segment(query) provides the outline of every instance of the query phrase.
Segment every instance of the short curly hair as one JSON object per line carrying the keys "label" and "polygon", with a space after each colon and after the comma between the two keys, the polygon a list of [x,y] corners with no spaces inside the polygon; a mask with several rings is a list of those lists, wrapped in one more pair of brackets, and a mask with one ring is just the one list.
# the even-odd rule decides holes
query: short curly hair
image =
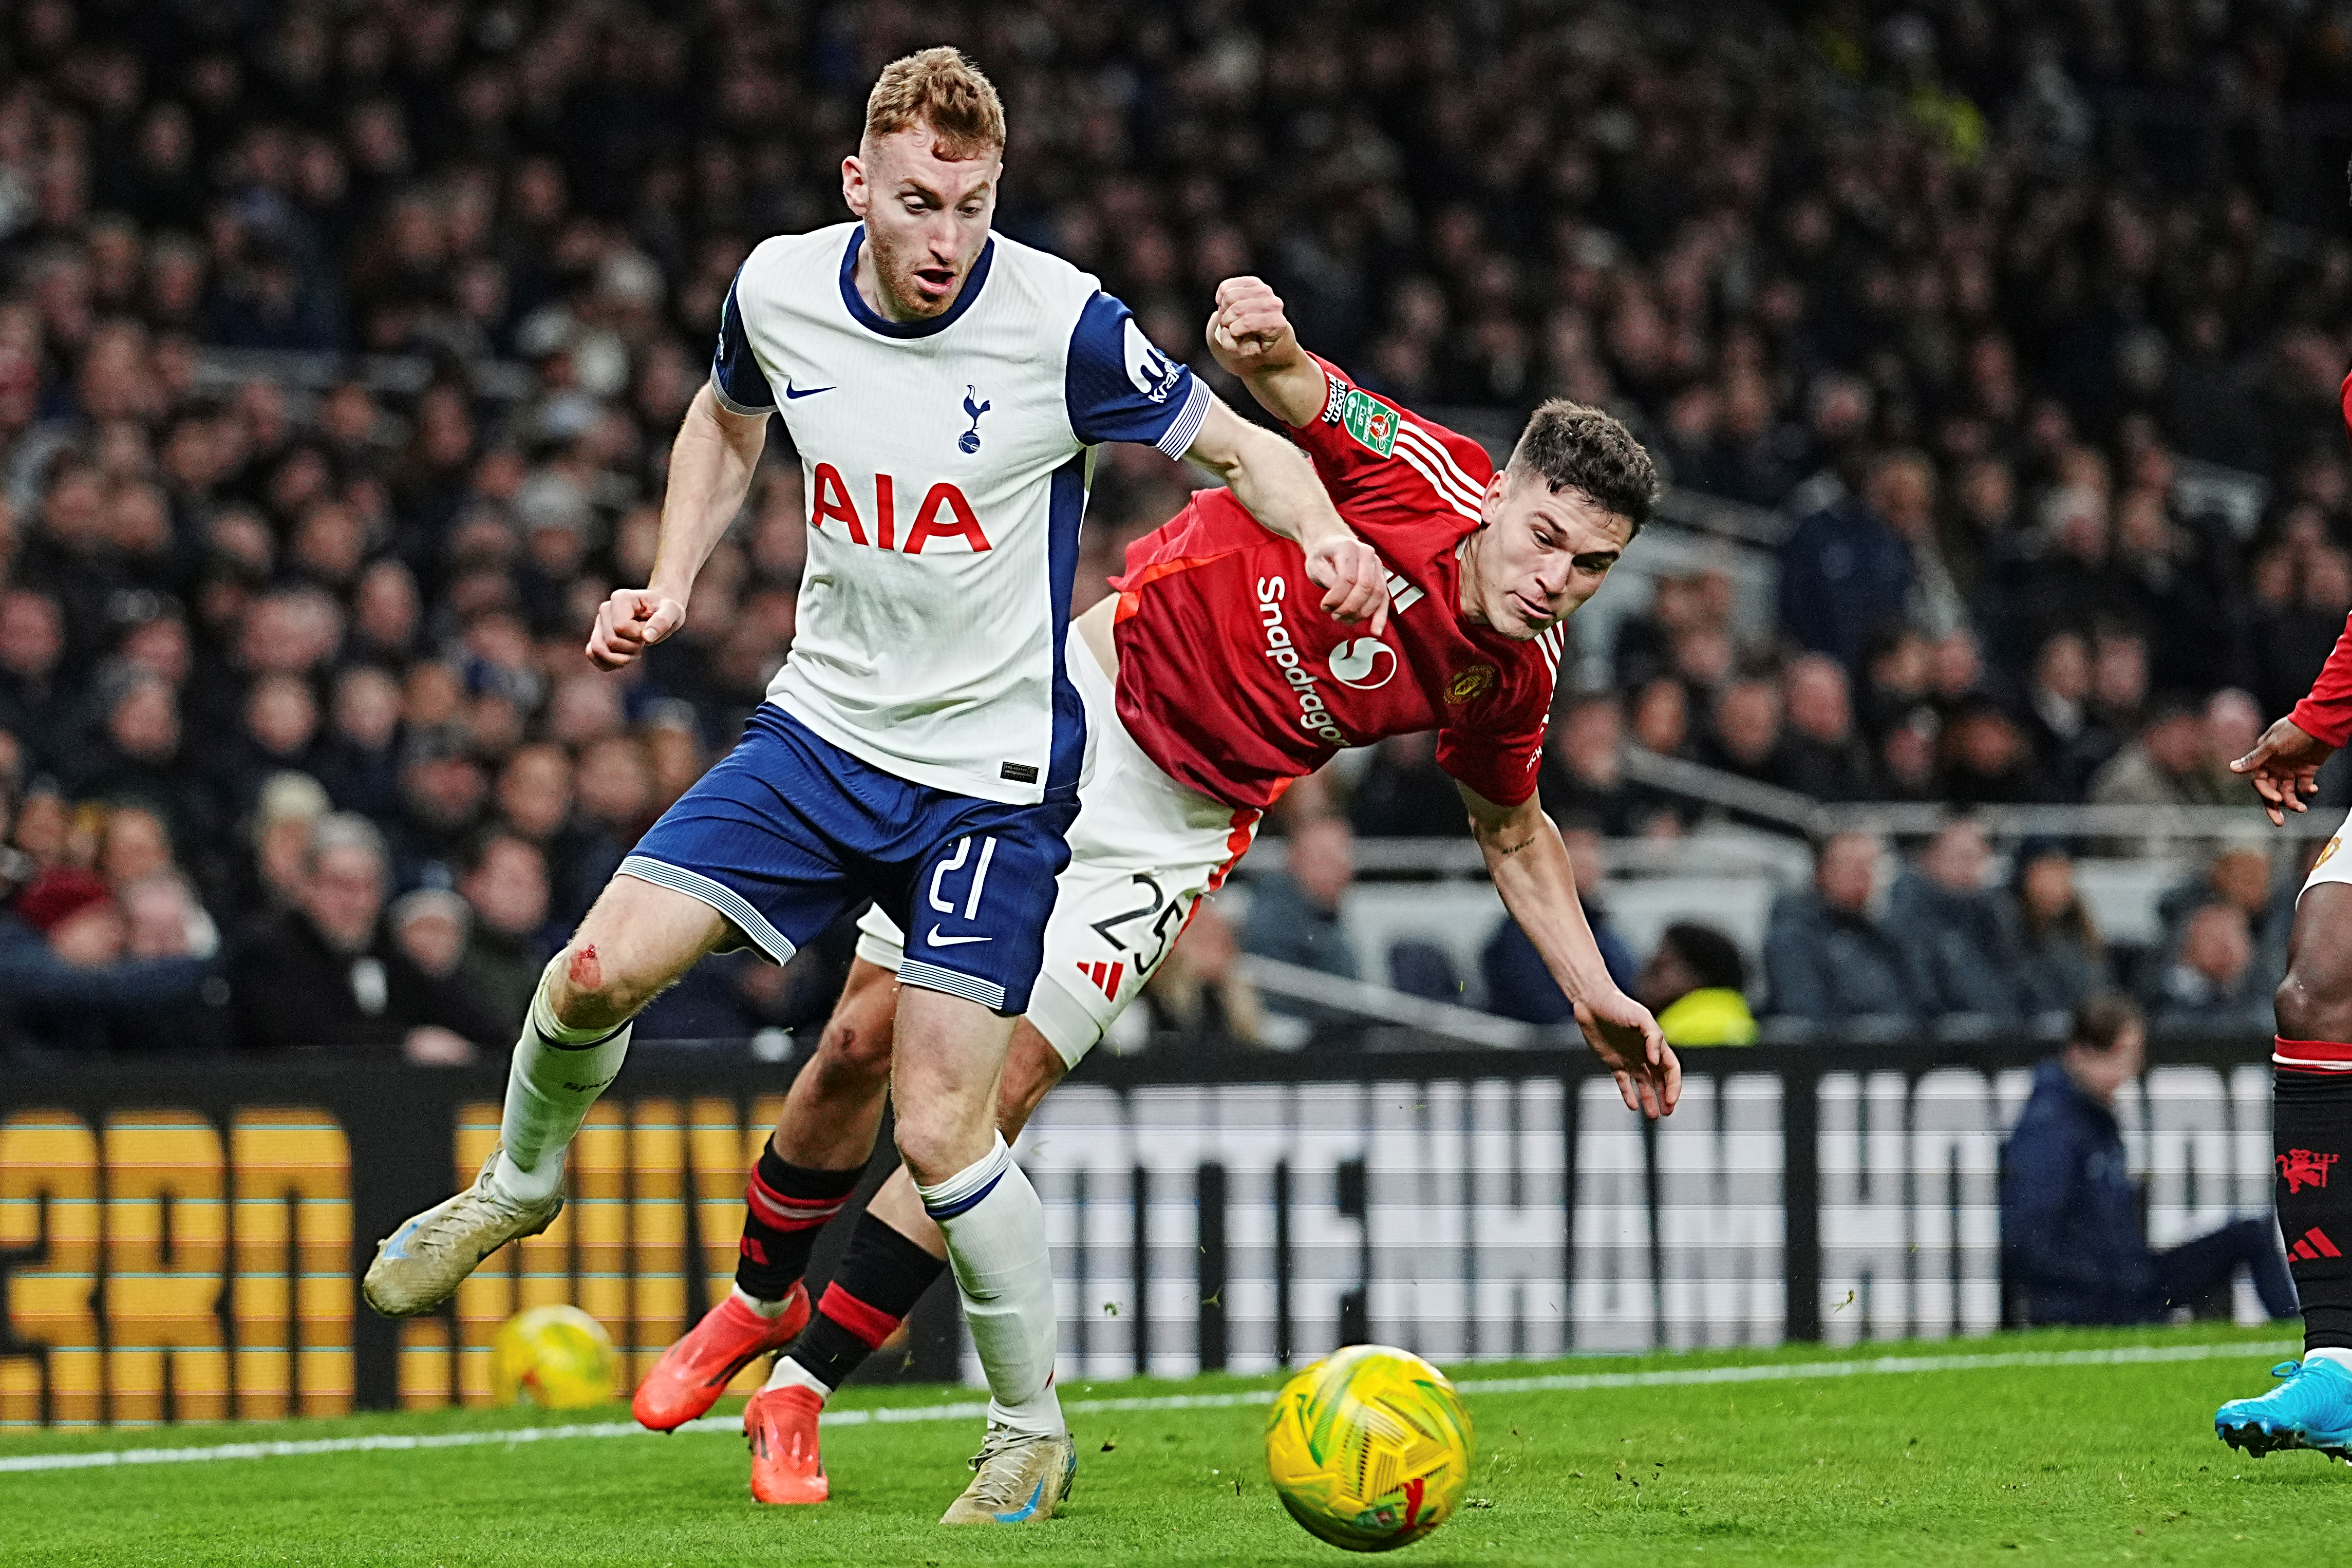
{"label": "short curly hair", "polygon": [[869,96],[863,135],[866,142],[921,124],[929,127],[939,156],[961,161],[1003,151],[1007,139],[1001,99],[990,80],[970,59],[953,47],[940,45],[895,60],[885,68]]}
{"label": "short curly hair", "polygon": [[1655,465],[1647,451],[1621,422],[1601,410],[1556,398],[1536,408],[1512,453],[1508,465],[1539,478],[1553,491],[1576,489],[1604,511],[1627,517],[1636,536],[1654,511],[1660,490]]}

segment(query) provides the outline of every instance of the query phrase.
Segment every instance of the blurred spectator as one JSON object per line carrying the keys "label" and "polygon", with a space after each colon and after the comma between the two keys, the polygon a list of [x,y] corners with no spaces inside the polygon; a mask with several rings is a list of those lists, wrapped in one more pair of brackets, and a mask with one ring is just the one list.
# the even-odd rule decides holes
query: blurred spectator
{"label": "blurred spectator", "polygon": [[[1544,1027],[1560,1026],[1573,1019],[1572,1005],[1517,921],[1506,914],[1481,951],[1481,966],[1489,1011]],[[1631,947],[1611,925],[1602,895],[1607,873],[1606,842],[1591,819],[1579,820],[1562,813],[1558,823],[1570,860],[1579,899],[1611,979],[1630,994],[1638,969]]]}
{"label": "blurred spectator", "polygon": [[1369,837],[1454,836],[1467,819],[1455,782],[1435,764],[1436,733],[1428,731],[1388,737],[1380,741],[1357,786],[1350,819],[1356,833]]}
{"label": "blurred spectator", "polygon": [[2198,911],[2210,904],[2227,905],[2241,915],[2252,952],[2241,989],[2266,993],[2284,977],[2287,945],[2301,877],[2274,880],[2271,843],[2263,828],[2251,826],[2227,836],[2199,874],[2168,892],[2158,903],[2157,913],[2165,934],[2164,956],[2168,967],[2151,977],[2165,985],[2187,947],[2189,927]]}
{"label": "blurred spectator", "polygon": [[2266,1312],[2274,1319],[2295,1316],[2299,1305],[2270,1218],[2246,1218],[2160,1253],[2150,1252],[2141,1228],[2138,1201],[2114,1105],[2117,1094],[2138,1077],[2145,1061],[2145,1033],[2136,1008],[2112,996],[2092,998],[2075,1011],[2064,1051],[2037,1068],[2032,1093],[2006,1145],[2001,1202],[2004,1267],[2027,1324],[2126,1323],[2159,1321],[2169,1310],[2209,1306],[2224,1295],[2239,1267],[2249,1268]]}
{"label": "blurred spectator", "polygon": [[1969,1014],[2007,1021],[2022,1011],[2016,974],[2007,954],[2000,898],[1988,886],[1992,859],[1981,825],[1961,817],[1945,824],[1895,882],[1888,902],[1886,924],[1905,950],[1923,1009],[1930,1015]]}
{"label": "blurred spectator", "polygon": [[2029,735],[2039,754],[2042,773],[2058,800],[2081,800],[2095,770],[2112,756],[2120,743],[2092,706],[2093,668],[2089,644],[2082,634],[2070,630],[2055,632],[2042,642],[2035,654],[2026,689]]}
{"label": "blurred spectator", "polygon": [[1931,481],[1915,454],[1885,455],[1872,464],[1862,497],[1845,497],[1804,518],[1780,550],[1780,625],[1803,649],[1830,655],[1849,669],[1857,668],[1869,638],[1883,630],[1904,623],[1917,584],[1912,543],[1890,518],[1899,515],[1909,520],[1919,507],[1932,505]]}
{"label": "blurred spectator", "polygon": [[1671,808],[1630,781],[1623,773],[1624,720],[1615,695],[1595,692],[1574,697],[1549,729],[1538,775],[1538,792],[1545,807],[1557,821],[1571,818],[1590,819],[1609,837],[1633,836],[1643,831],[1651,818]]}
{"label": "blurred spectator", "polygon": [[1867,752],[1855,735],[1847,677],[1843,667],[1825,655],[1807,654],[1791,661],[1782,675],[1782,689],[1787,723],[1776,770],[1778,782],[1823,802],[1854,802],[1876,798]]}
{"label": "blurred spectator", "polygon": [[[1244,950],[1255,956],[1349,980],[1359,978],[1358,961],[1344,922],[1343,902],[1355,876],[1353,833],[1344,821],[1319,818],[1297,824],[1286,842],[1287,861],[1281,873],[1255,878],[1241,943]],[[1265,1003],[1269,1011],[1310,1021],[1336,1021],[1339,1016],[1271,991]]]}
{"label": "blurred spectator", "polygon": [[396,742],[401,711],[401,689],[392,674],[380,665],[360,664],[348,667],[337,677],[329,727],[313,771],[339,810],[355,812],[379,821],[392,820],[399,809],[399,770]]}
{"label": "blurred spectator", "polygon": [[66,649],[63,617],[57,601],[46,594],[21,588],[0,593],[0,726],[15,735],[34,757],[51,768],[59,764],[66,707],[58,672]]}
{"label": "blurred spectator", "polygon": [[380,833],[363,819],[345,814],[320,818],[311,828],[297,907],[279,914],[247,944],[232,977],[245,1045],[262,1051],[349,1058],[375,1056],[437,1063],[471,1057],[455,1042],[476,1046],[496,1035],[497,1025],[477,1009],[453,982],[430,978],[389,936],[383,923],[390,862]]}
{"label": "blurred spectator", "polygon": [[184,932],[179,952],[132,953],[132,927],[121,904],[101,879],[87,872],[60,868],[40,873],[0,910],[0,1016],[6,1038],[19,1050],[75,1052],[152,1050],[203,1043],[181,1029],[200,1017],[205,983],[214,977],[206,956],[193,953]]}
{"label": "blurred spectator", "polygon": [[2157,1021],[2168,1026],[2221,1030],[2263,1030],[2270,1016],[2272,987],[2255,967],[2253,940],[2244,912],[2233,904],[2215,902],[2197,908],[2185,922],[2174,959],[2162,976]]}
{"label": "blurred spectator", "polygon": [[2252,751],[2264,727],[2263,717],[2248,693],[2226,687],[2208,696],[2201,714],[2199,794],[2210,804],[2252,806],[2259,800],[2250,783],[2229,768],[2231,761]]}
{"label": "blurred spectator", "polygon": [[2165,693],[2149,701],[2145,727],[2091,779],[2088,799],[2095,804],[2162,807],[2208,803],[2202,770],[2205,738],[2196,705],[2179,694]]}
{"label": "blurred spectator", "polygon": [[1759,1029],[1745,997],[1746,966],[1734,941],[1711,926],[1685,922],[1667,925],[1630,991],[1654,1013],[1669,1044],[1677,1047],[1744,1046],[1755,1043]]}
{"label": "blurred spectator", "polygon": [[1812,888],[1781,894],[1771,908],[1763,956],[1771,1014],[1831,1026],[1864,1019],[1915,1019],[1923,1012],[1924,998],[1901,942],[1872,912],[1882,846],[1875,835],[1849,831],[1832,837],[1818,850]]}
{"label": "blurred spectator", "polygon": [[289,773],[277,776],[263,787],[252,824],[253,853],[249,873],[236,883],[235,907],[247,912],[256,925],[300,903],[307,878],[312,830],[331,808],[323,788],[306,775]]}
{"label": "blurred spectator", "polygon": [[169,824],[175,838],[185,837],[208,821],[203,813],[189,809],[189,795],[182,778],[183,731],[177,695],[163,681],[141,672],[125,674],[107,706],[102,737],[86,750],[73,784],[79,797],[141,803]]}
{"label": "blurred spectator", "polygon": [[2045,800],[2048,792],[2030,744],[2011,716],[1986,696],[1969,696],[1958,703],[1945,717],[1937,740],[1942,798],[1960,806],[2033,804]]}
{"label": "blurred spectator", "polygon": [[2014,979],[2021,1010],[2029,1019],[2074,1009],[2107,985],[2105,947],[2075,884],[2073,855],[2059,841],[2028,839],[2016,849],[2005,915],[2005,957]]}
{"label": "blurred spectator", "polygon": [[457,889],[471,912],[469,932],[456,972],[484,1013],[519,1034],[544,968],[559,945],[548,927],[550,890],[544,856],[536,845],[520,835],[494,831],[478,838],[471,848]]}
{"label": "blurred spectator", "polygon": [[450,885],[454,882],[466,841],[479,821],[488,794],[488,783],[466,737],[452,728],[442,728],[414,735],[404,747],[400,776],[402,811],[399,827],[397,870],[403,884]]}
{"label": "blurred spectator", "polygon": [[1708,766],[1754,782],[1778,784],[1780,777],[1781,695],[1769,680],[1752,677],[1728,682],[1717,692],[1711,713],[1711,733],[1700,747],[1699,759]]}
{"label": "blurred spectator", "polygon": [[399,952],[428,980],[446,984],[456,979],[472,918],[468,905],[457,894],[436,888],[418,888],[393,902],[386,915],[386,925]]}

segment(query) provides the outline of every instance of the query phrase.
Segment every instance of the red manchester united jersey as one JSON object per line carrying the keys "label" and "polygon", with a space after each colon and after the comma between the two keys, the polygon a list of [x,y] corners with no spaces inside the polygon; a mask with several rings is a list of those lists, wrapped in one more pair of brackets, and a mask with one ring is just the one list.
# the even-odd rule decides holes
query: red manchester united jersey
{"label": "red manchester united jersey", "polygon": [[1343,747],[1436,728],[1440,767],[1483,798],[1516,805],[1532,793],[1561,649],[1560,627],[1522,643],[1465,622],[1459,612],[1460,548],[1477,526],[1492,465],[1480,445],[1355,387],[1326,362],[1327,400],[1320,418],[1290,434],[1310,457],[1341,516],[1386,563],[1392,607],[1383,637],[1336,622],[1319,607],[1324,592],[1307,579],[1303,549],[1265,530],[1224,490],[1200,491],[1178,516],[1129,548],[1116,619],[1118,714],[1138,744],[1171,778],[1232,806],[1263,808]]}

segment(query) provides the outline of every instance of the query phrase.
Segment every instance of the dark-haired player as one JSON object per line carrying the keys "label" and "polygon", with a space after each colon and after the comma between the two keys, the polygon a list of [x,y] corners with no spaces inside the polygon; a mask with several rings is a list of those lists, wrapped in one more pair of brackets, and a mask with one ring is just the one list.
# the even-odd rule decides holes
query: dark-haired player
{"label": "dark-haired player", "polygon": [[[2302,889],[2290,937],[2289,969],[2276,993],[2273,1118],[2275,1208],[2305,1320],[2305,1357],[2280,1368],[2286,1380],[2263,1396],[2225,1403],[2215,1415],[2216,1432],[2230,1445],[2259,1456],[2278,1448],[2312,1448],[2352,1461],[2352,1173],[2340,1167],[2352,1146],[2352,856],[2342,852],[2352,818],[2322,850]],[[2273,823],[2283,826],[2286,811],[2305,812],[2321,766],[2352,736],[2352,622],[2348,623],[2308,695],[2231,767],[2251,777]],[[2342,390],[2345,418],[2352,426],[2352,376]]]}
{"label": "dark-haired player", "polygon": [[[1627,1106],[1662,1115],[1678,1096],[1678,1067],[1650,1013],[1611,982],[1578,902],[1567,849],[1536,800],[1535,783],[1567,615],[1596,591],[1652,508],[1656,476],[1647,454],[1613,418],[1560,401],[1538,408],[1500,474],[1478,445],[1368,392],[1299,346],[1272,290],[1255,278],[1223,283],[1209,331],[1213,351],[1292,431],[1345,519],[1386,565],[1391,610],[1384,632],[1339,625],[1307,592],[1300,548],[1264,528],[1227,490],[1209,490],[1130,550],[1118,593],[1076,622],[1070,662],[1095,738],[1045,942],[1045,961],[1000,1082],[1000,1126],[1013,1137],[1050,1086],[1084,1056],[1165,957],[1196,903],[1248,848],[1264,809],[1340,747],[1433,728],[1498,892],[1564,989],[1591,1047],[1614,1071]],[[869,915],[848,988],[752,1178],[736,1291],[666,1354],[636,1394],[638,1419],[664,1430],[702,1413],[752,1357],[791,1344],[747,1412],[756,1497],[773,1502],[822,1500],[828,1485],[818,1461],[816,1416],[826,1396],[890,1333],[943,1267],[940,1237],[901,1170],[875,1198],[807,1329],[793,1336],[765,1316],[800,1278],[823,1217],[796,1218],[795,1201],[826,1169],[855,1172],[872,1150],[887,1077],[899,931]],[[1021,1518],[1038,1500],[1009,1494],[987,1500],[1000,1519]],[[1049,1364],[1057,1327],[1048,1312],[1028,1325]],[[952,902],[918,896],[911,915],[927,925]]]}

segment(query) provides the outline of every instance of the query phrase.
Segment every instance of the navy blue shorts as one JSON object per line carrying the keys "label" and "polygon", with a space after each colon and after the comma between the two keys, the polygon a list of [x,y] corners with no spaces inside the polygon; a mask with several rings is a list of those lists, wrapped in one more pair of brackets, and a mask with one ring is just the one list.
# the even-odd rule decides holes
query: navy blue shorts
{"label": "navy blue shorts", "polygon": [[711,906],[781,965],[853,902],[869,896],[908,933],[900,982],[961,996],[1010,1017],[1024,1012],[1042,959],[1044,932],[1068,854],[1066,835],[1077,809],[1076,801],[1010,806],[907,782],[828,743],[772,703],[758,707],[738,745],[662,816],[621,865],[620,873],[686,894]]}

